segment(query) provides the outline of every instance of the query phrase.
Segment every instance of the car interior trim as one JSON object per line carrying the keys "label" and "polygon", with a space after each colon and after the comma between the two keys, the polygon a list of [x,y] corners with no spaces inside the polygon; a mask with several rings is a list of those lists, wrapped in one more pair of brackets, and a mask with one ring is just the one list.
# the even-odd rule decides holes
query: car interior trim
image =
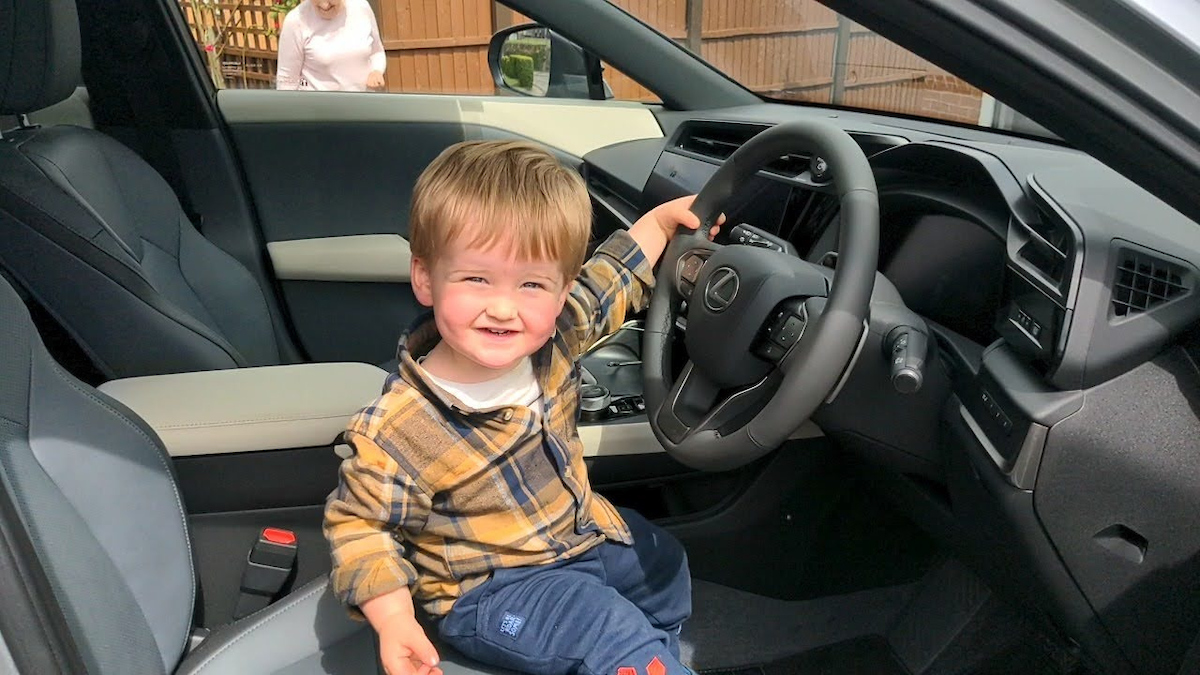
{"label": "car interior trim", "polygon": [[962,420],[965,422],[980,445],[987,453],[998,469],[1002,471],[1007,462],[992,442],[973,415],[965,406],[959,403],[959,414]]}
{"label": "car interior trim", "polygon": [[[641,420],[618,423],[583,425],[577,428],[584,446],[583,456],[589,458],[656,454],[666,452],[654,436],[651,428],[646,420]],[[814,438],[822,435],[821,430],[809,421],[793,434],[794,439]],[[333,452],[344,460],[352,455],[352,448],[346,444],[336,444]]]}
{"label": "car interior trim", "polygon": [[[461,124],[495,128],[515,133],[544,143],[580,157],[595,149],[627,141],[663,137],[663,132],[649,107],[635,102],[606,101],[596,102],[559,99],[544,101],[535,99],[479,96],[463,97],[428,95],[363,95],[359,93],[329,93],[314,97],[305,92],[242,90],[223,90],[218,93],[218,104],[229,124],[308,123],[315,119],[345,122],[369,122],[442,123],[455,120]],[[578,129],[587,129],[588,133],[580,134]]]}
{"label": "car interior trim", "polygon": [[369,234],[269,242],[267,247],[277,278],[283,280],[408,283],[410,279],[410,266],[411,254],[408,240],[396,234]]}
{"label": "car interior trim", "polygon": [[648,422],[643,418],[639,420],[621,423],[581,425],[577,428],[584,447],[583,457],[589,458],[665,453],[665,451],[654,435]]}
{"label": "car interior trim", "polygon": [[132,409],[154,429],[172,457],[320,446],[330,444],[342,433],[350,416],[378,396],[387,373],[377,366],[359,363],[322,363],[218,370],[122,379],[104,383],[99,389]]}

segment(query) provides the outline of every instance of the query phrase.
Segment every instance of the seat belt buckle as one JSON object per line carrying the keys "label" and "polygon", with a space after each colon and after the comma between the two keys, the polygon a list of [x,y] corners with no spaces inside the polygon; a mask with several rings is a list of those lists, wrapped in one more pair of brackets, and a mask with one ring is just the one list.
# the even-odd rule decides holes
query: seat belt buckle
{"label": "seat belt buckle", "polygon": [[248,554],[240,585],[240,591],[232,618],[239,619],[266,607],[280,596],[288,581],[294,576],[297,556],[297,538],[291,530],[268,527],[260,532],[258,539]]}

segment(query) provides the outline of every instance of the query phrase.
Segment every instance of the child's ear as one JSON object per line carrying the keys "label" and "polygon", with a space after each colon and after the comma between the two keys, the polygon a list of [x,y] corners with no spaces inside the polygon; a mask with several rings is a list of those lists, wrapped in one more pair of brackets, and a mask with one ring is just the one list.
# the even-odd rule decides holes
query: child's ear
{"label": "child's ear", "polygon": [[416,299],[424,306],[429,307],[433,307],[432,290],[432,282],[429,269],[422,258],[412,257],[410,265],[410,282]]}

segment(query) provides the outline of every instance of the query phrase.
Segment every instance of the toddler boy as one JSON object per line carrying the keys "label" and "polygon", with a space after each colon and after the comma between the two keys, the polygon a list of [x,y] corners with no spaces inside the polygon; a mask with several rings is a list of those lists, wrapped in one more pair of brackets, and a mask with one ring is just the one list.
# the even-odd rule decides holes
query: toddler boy
{"label": "toddler boy", "polygon": [[382,395],[352,419],[345,437],[355,452],[341,467],[339,485],[327,501],[324,530],[333,551],[332,587],[354,613],[361,612],[379,634],[382,663],[390,674],[440,675],[437,653],[414,616],[414,599],[431,616],[444,643],[481,662],[531,673],[671,675],[690,672],[679,662],[679,629],[691,610],[689,573],[681,544],[634,512],[617,509],[590,487],[577,428],[579,372],[576,362],[589,346],[647,305],[653,283],[652,268],[679,226],[699,227],[688,197],[667,202],[608,239],[584,265],[592,218],[589,196],[579,175],[533,144],[512,141],[462,142],[445,150],[421,175],[415,187],[410,219],[411,281],[416,298],[434,314],[400,339],[398,372],[389,377]]}

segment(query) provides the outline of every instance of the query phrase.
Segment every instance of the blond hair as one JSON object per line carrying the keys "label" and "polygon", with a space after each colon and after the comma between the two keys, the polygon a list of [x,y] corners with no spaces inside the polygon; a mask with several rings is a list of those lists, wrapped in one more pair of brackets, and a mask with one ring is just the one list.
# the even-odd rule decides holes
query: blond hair
{"label": "blond hair", "polygon": [[417,181],[411,205],[409,239],[412,254],[432,266],[450,245],[489,248],[495,245],[509,245],[519,259],[557,262],[566,280],[576,278],[582,266],[591,229],[591,205],[585,184],[577,172],[561,165],[555,157],[535,144],[521,141],[468,141],[449,146],[423,171]]}

